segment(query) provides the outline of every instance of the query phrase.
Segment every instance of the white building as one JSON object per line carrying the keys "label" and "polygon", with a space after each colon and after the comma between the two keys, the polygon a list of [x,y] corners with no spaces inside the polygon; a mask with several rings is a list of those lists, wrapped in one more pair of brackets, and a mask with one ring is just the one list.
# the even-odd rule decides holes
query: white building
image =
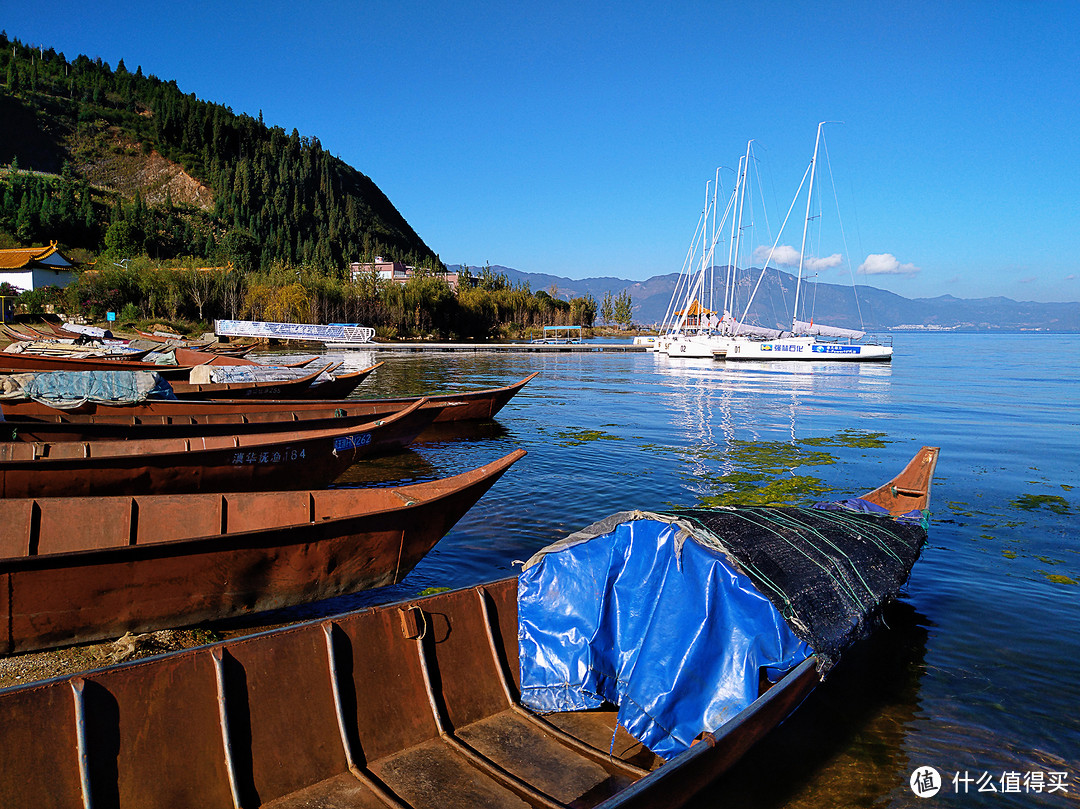
{"label": "white building", "polygon": [[[380,279],[397,283],[404,285],[416,272],[416,268],[397,261],[386,260],[381,257],[376,257],[373,262],[351,262],[350,267],[350,276],[354,283],[370,276],[373,270]],[[440,273],[452,290],[456,290],[458,285],[458,273]]]}

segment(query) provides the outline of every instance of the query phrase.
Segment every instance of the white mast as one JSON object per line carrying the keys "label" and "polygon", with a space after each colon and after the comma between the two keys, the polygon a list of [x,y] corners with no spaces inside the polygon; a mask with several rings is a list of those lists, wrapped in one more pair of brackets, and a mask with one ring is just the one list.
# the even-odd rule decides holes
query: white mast
{"label": "white mast", "polygon": [[[733,247],[734,253],[734,261],[737,265],[740,247],[745,195],[748,182],[750,157],[753,138],[747,142],[746,153],[740,160],[742,168],[742,183],[737,205],[737,226],[733,234],[734,243]],[[730,309],[734,312],[735,305],[734,272],[735,268],[731,266],[730,303]]]}
{"label": "white mast", "polygon": [[744,177],[744,158],[740,155],[739,167],[733,199],[734,203],[734,208],[732,212],[732,229],[729,244],[729,256],[725,289],[724,311],[726,315],[734,309],[734,262],[738,259],[734,254],[736,242],[736,232],[740,198]]}
{"label": "white mast", "polygon": [[716,170],[713,189],[712,208],[712,227],[711,244],[709,250],[709,271],[710,275],[709,284],[710,292],[709,309],[714,310],[715,265],[714,250],[717,238],[716,223],[717,197],[719,182],[720,166]]}
{"label": "white mast", "polygon": [[819,122],[817,129],[814,151],[809,170],[809,184],[806,211],[802,239],[793,312],[792,331],[795,332],[798,319],[798,309],[808,224],[810,220],[811,204],[819,145],[822,128],[826,122]]}

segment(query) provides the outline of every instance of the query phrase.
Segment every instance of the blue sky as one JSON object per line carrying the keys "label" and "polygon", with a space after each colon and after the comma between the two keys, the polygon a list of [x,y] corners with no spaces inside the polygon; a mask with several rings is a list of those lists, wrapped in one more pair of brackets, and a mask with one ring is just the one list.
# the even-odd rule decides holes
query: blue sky
{"label": "blue sky", "polygon": [[[893,271],[856,275],[856,280],[910,297],[1001,295],[1019,300],[1080,301],[1080,81],[1080,2],[796,2],[542,3],[428,2],[138,2],[41,2],[6,3],[0,23],[9,36],[76,56],[81,53],[176,81],[182,90],[307,135],[373,179],[446,263],[495,264],[567,277],[612,276],[637,280],[680,269],[703,203],[705,185],[719,166],[735,166],[751,137],[766,181],[766,201],[784,215],[811,154],[818,120],[843,121],[825,131],[852,271],[865,263]],[[850,282],[846,270],[820,273],[820,281]],[[782,240],[798,247],[802,214]],[[845,251],[822,234],[822,255]]]}

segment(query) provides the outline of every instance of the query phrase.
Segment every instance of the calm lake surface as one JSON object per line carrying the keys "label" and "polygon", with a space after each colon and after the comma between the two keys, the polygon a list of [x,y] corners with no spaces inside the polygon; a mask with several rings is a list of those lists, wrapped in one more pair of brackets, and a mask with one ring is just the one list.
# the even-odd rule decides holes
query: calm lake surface
{"label": "calm lake surface", "polygon": [[[843,661],[792,718],[698,800],[695,806],[1080,806],[1080,544],[1075,519],[1080,506],[1080,337],[1073,335],[898,334],[892,365],[730,364],[639,354],[331,353],[354,368],[385,361],[357,393],[364,398],[498,387],[538,370],[540,374],[500,414],[497,421],[374,463],[380,482],[410,482],[455,474],[524,447],[528,452],[400,586],[333,600],[287,616],[311,617],[413,596],[426,588],[463,586],[515,573],[514,561],[612,512],[774,497],[799,503],[868,491],[895,475],[923,444],[942,447],[933,491],[931,537],[900,602],[885,614],[889,626]],[[933,766],[945,782],[930,801],[916,796],[908,784],[913,770]],[[1041,793],[1024,786],[1024,776],[1047,782]],[[1048,787],[1063,771],[1066,791]]]}

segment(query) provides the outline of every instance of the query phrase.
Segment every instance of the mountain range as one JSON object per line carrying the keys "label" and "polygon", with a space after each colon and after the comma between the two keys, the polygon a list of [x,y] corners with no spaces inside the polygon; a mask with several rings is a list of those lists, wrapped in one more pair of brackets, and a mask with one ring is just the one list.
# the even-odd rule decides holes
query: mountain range
{"label": "mountain range", "polygon": [[[1017,301],[1004,297],[963,299],[948,295],[931,298],[910,298],[866,285],[853,286],[815,282],[804,285],[800,319],[836,326],[873,331],[925,329],[1080,332],[1080,302],[1052,303]],[[605,276],[579,280],[491,265],[493,271],[504,274],[514,285],[527,284],[532,291],[543,290],[563,300],[590,295],[599,303],[609,291],[612,297],[626,290],[632,298],[635,325],[657,326],[663,321],[680,277],[678,273],[658,275],[641,282]],[[770,269],[761,283],[745,321],[769,327],[782,327],[790,324],[797,278],[788,272]],[[741,319],[745,303],[760,274],[760,268],[740,273],[736,288],[736,315]],[[723,300],[723,288],[718,279],[715,300]],[[714,275],[723,279],[727,269],[718,267]],[[461,265],[450,265],[449,270],[459,270]]]}

